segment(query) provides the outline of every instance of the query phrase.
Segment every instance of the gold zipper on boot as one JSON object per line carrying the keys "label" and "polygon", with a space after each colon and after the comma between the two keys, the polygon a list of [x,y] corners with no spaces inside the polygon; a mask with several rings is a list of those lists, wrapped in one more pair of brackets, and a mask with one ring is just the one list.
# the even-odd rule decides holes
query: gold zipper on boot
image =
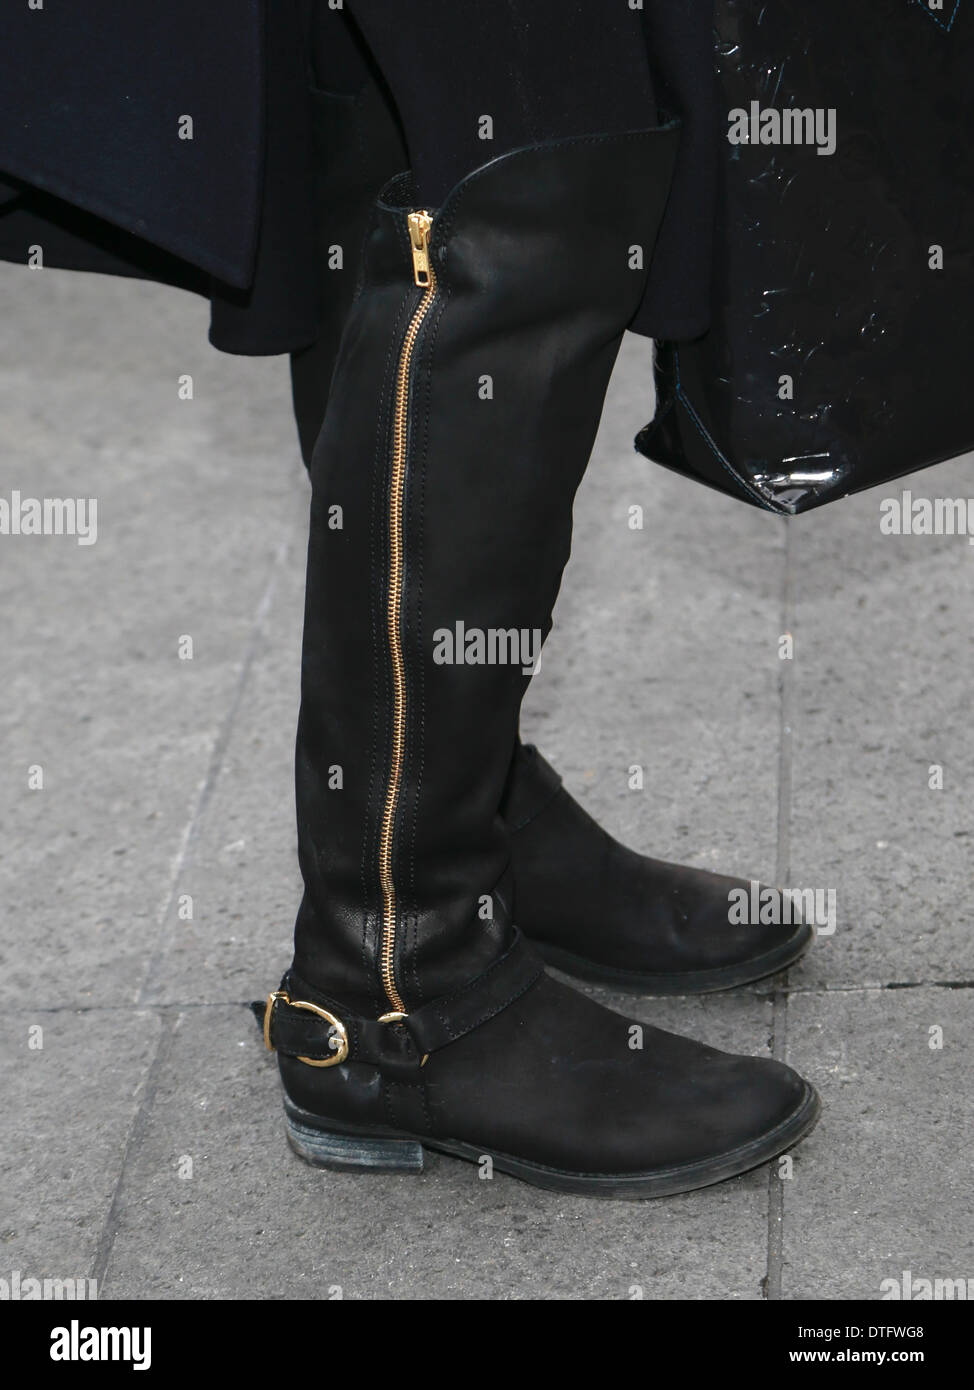
{"label": "gold zipper on boot", "polygon": [[405,1015],[406,1008],[395,981],[395,951],[398,909],[392,863],[394,826],[400,791],[404,748],[406,709],[405,669],[402,647],[401,616],[404,559],[403,548],[403,508],[408,437],[408,411],[412,357],[419,331],[436,294],[436,277],[428,253],[433,218],[427,211],[407,214],[415,284],[426,290],[411,319],[402,344],[397,371],[393,420],[392,453],[388,516],[389,530],[389,580],[387,598],[387,633],[392,671],[393,695],[392,743],[389,773],[379,839],[379,873],[383,904],[380,966],[383,988],[396,1014]]}

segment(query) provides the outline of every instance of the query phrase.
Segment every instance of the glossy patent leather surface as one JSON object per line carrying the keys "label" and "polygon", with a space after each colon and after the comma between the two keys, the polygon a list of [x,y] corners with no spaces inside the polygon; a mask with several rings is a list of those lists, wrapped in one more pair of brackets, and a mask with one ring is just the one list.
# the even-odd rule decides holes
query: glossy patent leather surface
{"label": "glossy patent leather surface", "polygon": [[[970,389],[974,339],[974,2],[945,0],[940,11],[919,0],[816,1],[719,0],[715,18],[724,125],[714,321],[709,333],[692,344],[660,344],[657,363],[658,415],[637,437],[637,449],[658,462],[762,508],[796,514],[974,448],[974,394]],[[820,122],[813,143],[785,143],[781,112],[811,110]],[[731,111],[747,112],[746,130],[766,143],[730,143]],[[810,135],[812,129],[789,118],[791,134]],[[818,154],[827,147],[833,118],[834,153]],[[752,101],[758,104],[758,123],[751,125]]]}

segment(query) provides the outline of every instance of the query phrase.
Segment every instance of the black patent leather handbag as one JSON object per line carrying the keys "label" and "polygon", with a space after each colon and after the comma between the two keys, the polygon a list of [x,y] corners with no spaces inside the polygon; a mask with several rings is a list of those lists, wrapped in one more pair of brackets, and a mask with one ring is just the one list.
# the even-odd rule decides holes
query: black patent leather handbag
{"label": "black patent leather handbag", "polygon": [[716,37],[723,129],[712,330],[693,343],[656,345],[657,413],[635,442],[650,459],[778,514],[798,513],[974,449],[974,0],[716,0]]}

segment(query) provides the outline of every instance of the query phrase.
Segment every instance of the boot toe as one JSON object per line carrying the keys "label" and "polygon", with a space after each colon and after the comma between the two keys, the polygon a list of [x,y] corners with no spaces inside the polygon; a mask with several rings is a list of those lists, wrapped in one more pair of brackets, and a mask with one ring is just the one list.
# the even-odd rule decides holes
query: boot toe
{"label": "boot toe", "polygon": [[[672,1035],[662,1035],[668,1042],[662,1050],[666,1071],[662,1079],[653,1064],[647,1069],[643,1101],[647,1134],[660,1167],[691,1168],[702,1163],[719,1165],[725,1160],[754,1151],[756,1165],[786,1148],[792,1127],[800,1128],[800,1116],[815,1105],[813,1088],[792,1068],[774,1059],[722,1053],[684,1038],[679,1053],[668,1044]],[[667,1117],[664,1130],[657,1123],[658,1115]],[[752,1165],[743,1162],[737,1171]]]}
{"label": "boot toe", "polygon": [[808,1102],[811,1088],[801,1075],[788,1065],[774,1059],[742,1056],[729,1058],[725,1107],[731,1111],[732,1119],[728,1132],[730,1147],[740,1147],[785,1128]]}
{"label": "boot toe", "polygon": [[[749,909],[747,921],[738,920],[737,903],[751,900],[751,885],[743,880],[677,866],[659,865],[658,878],[665,881],[667,868],[672,881],[671,890],[661,895],[666,906],[668,936],[677,973],[720,976],[722,972],[736,977],[731,983],[739,983],[781,970],[798,958],[810,946],[814,928],[801,920],[801,911],[789,910],[787,921],[769,922],[754,919]],[[758,883],[755,890],[759,903],[763,895],[776,892]]]}

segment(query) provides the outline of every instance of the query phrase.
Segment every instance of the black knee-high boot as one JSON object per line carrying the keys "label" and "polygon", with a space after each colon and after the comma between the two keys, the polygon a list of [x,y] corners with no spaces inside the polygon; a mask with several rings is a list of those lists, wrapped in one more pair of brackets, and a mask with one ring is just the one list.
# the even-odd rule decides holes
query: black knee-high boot
{"label": "black knee-high boot", "polygon": [[541,1185],[598,1194],[646,1196],[698,1187],[754,1166],[792,1144],[814,1123],[818,1098],[796,1073],[774,1061],[731,1056],[647,1027],[634,1035],[632,1024],[548,977],[510,919],[510,837],[499,813],[523,693],[551,615],[570,545],[572,500],[588,459],[614,357],[645,284],[634,246],[648,263],[665,197],[675,133],[658,131],[557,141],[504,155],[465,178],[435,212],[415,208],[405,175],[383,192],[366,239],[364,284],[345,329],[325,423],[315,452],[297,773],[300,857],[306,890],[297,921],[294,964],[265,1011],[265,1039],[280,1055],[289,1137],[302,1155],[326,1166],[416,1168],[425,1145],[474,1158],[489,1152],[498,1167]]}

